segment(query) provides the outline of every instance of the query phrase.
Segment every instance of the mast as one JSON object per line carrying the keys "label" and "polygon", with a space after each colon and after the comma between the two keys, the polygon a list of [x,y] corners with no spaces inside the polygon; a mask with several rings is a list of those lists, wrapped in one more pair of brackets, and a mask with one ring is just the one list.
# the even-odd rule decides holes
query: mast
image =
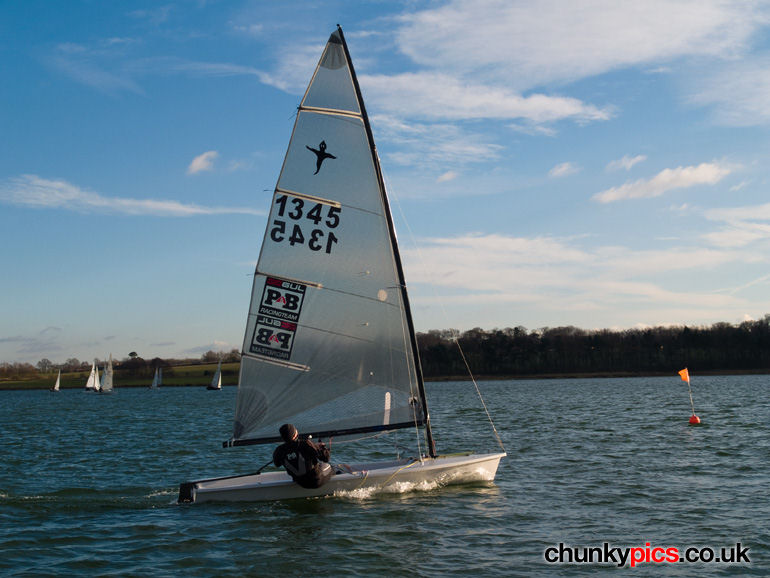
{"label": "mast", "polygon": [[404,305],[405,315],[408,326],[410,342],[413,354],[418,389],[422,408],[429,454],[433,458],[437,457],[434,440],[432,433],[422,370],[405,279],[387,194],[374,139],[373,134],[352,60],[340,25],[338,23],[337,28],[345,55],[350,71],[366,132],[379,186],[385,210],[385,214],[390,234],[390,239],[399,280],[399,285]]}

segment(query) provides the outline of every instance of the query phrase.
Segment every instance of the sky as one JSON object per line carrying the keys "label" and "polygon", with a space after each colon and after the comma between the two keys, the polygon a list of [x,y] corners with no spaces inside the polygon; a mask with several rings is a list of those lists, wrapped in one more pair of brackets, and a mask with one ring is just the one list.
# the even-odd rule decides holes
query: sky
{"label": "sky", "polygon": [[624,2],[614,0],[554,1],[217,1],[131,2],[4,0],[0,10],[0,362],[127,357],[189,357],[241,347],[254,270],[266,224],[266,214],[292,130],[296,109],[328,38],[338,23],[343,27],[368,110],[391,201],[417,330],[573,326],[591,330],[744,322],[770,314],[770,2],[701,0]]}

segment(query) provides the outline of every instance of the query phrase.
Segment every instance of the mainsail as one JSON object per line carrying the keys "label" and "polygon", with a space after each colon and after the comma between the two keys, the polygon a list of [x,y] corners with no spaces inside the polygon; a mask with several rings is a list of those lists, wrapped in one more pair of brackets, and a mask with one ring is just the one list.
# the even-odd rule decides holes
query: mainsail
{"label": "mainsail", "polygon": [[427,408],[403,273],[373,137],[341,29],[332,34],[300,105],[289,146],[274,194],[255,276],[243,347],[233,435],[225,445],[277,442],[279,424],[292,421],[302,435],[339,436],[425,425],[431,455],[433,451]]}
{"label": "mainsail", "polygon": [[99,374],[97,366],[95,360],[92,364],[91,372],[84,388],[88,391],[99,391]]}
{"label": "mainsail", "polygon": [[113,388],[113,378],[112,357],[110,353],[108,364],[105,367],[102,379],[100,391],[104,393],[108,393],[112,392]]}
{"label": "mainsail", "polygon": [[213,390],[218,390],[222,388],[221,379],[221,359],[218,364],[217,368],[210,384],[207,388]]}
{"label": "mainsail", "polygon": [[156,368],[154,375],[153,380],[150,387],[152,389],[156,389],[160,386],[162,385],[162,368]]}

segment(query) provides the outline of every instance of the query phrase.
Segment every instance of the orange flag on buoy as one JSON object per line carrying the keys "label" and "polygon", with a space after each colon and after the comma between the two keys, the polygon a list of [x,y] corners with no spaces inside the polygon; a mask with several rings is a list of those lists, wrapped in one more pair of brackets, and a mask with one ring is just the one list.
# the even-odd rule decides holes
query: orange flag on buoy
{"label": "orange flag on buoy", "polygon": [[679,371],[678,373],[683,381],[687,382],[688,386],[688,391],[691,403],[692,414],[688,422],[692,425],[700,424],[701,422],[699,416],[695,415],[693,402],[692,393],[690,386],[689,372],[687,368]]}

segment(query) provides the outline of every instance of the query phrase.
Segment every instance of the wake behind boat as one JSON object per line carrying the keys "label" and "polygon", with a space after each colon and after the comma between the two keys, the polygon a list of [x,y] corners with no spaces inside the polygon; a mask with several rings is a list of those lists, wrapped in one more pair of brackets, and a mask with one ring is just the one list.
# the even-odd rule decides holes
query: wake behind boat
{"label": "wake behind boat", "polygon": [[373,136],[342,30],[338,28],[331,36],[300,105],[285,161],[276,186],[255,275],[242,352],[233,434],[224,447],[277,443],[280,424],[292,421],[303,438],[350,440],[410,427],[419,432],[415,457],[375,463],[335,464],[335,475],[318,489],[303,489],[282,471],[223,477],[183,483],[180,487],[179,502],[272,500],[326,495],[341,491],[386,489],[402,483],[431,486],[493,479],[505,453],[438,455],[435,449],[415,334],[399,251]]}

